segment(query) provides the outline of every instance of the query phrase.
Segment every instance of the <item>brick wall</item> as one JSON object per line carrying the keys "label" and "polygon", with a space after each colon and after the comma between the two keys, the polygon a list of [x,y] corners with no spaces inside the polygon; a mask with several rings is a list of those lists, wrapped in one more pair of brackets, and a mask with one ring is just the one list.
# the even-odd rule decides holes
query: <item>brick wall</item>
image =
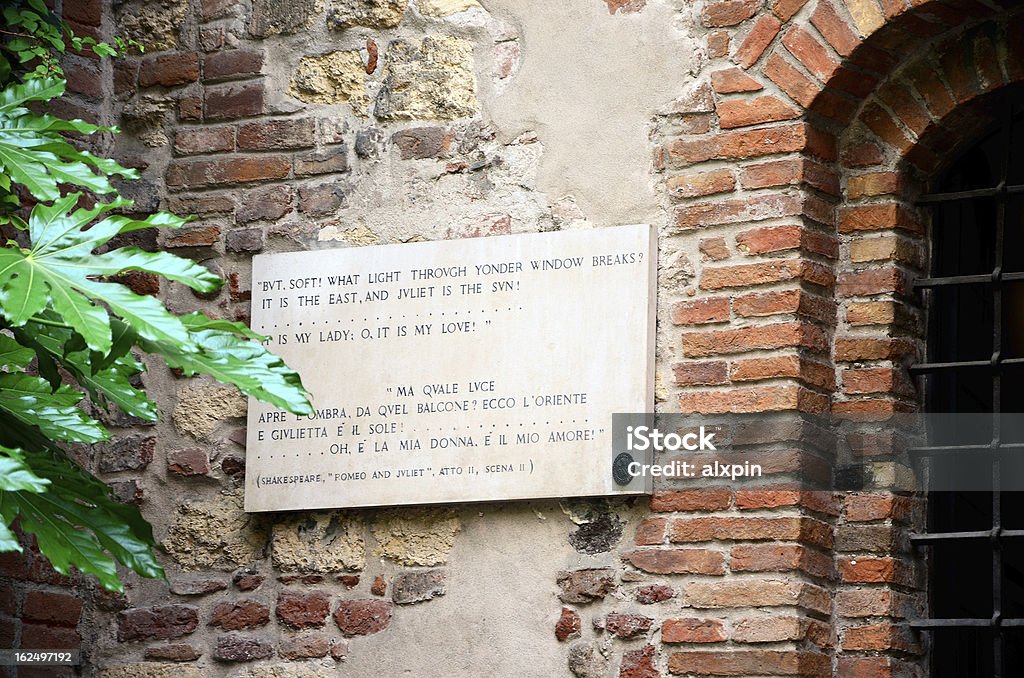
{"label": "brick wall", "polygon": [[[653,117],[651,180],[660,194],[659,407],[668,411],[866,413],[913,411],[920,403],[906,366],[923,354],[923,317],[909,289],[927,265],[927,217],[912,204],[923,183],[984,123],[984,94],[1024,78],[1024,17],[987,0],[706,0],[675,7],[675,21],[696,46],[691,81]],[[225,290],[209,298],[139,275],[128,281],[138,292],[160,294],[173,309],[247,319],[250,257],[255,252],[476,236],[589,225],[573,196],[542,195],[535,172],[548,140],[533,129],[502,130],[481,113],[485,92],[496,106],[531,53],[512,20],[468,0],[381,1],[221,0],[105,3],[64,1],[64,12],[82,34],[109,35],[115,28],[150,45],[146,53],[109,63],[69,56],[66,113],[122,126],[125,134],[96,142],[145,176],[125,189],[145,211],[161,207],[198,216],[189,226],[136,244],[190,255],[229,279]],[[144,376],[167,416],[153,429],[120,415],[103,415],[121,438],[83,453],[81,461],[112,483],[122,500],[139,502],[166,550],[167,584],[129,577],[126,597],[103,596],[82,582],[37,573],[36,556],[0,559],[0,639],[23,644],[49,632],[48,642],[83,641],[91,672],[106,676],[311,676],[335,673],[344,658],[355,675],[369,675],[388,653],[422,652],[424,635],[436,633],[497,639],[442,602],[472,574],[450,554],[459,539],[464,553],[496,549],[476,509],[333,512],[256,518],[242,513],[239,500],[244,464],[243,400],[207,382],[189,383],[158,367]],[[924,607],[924,568],[905,537],[923,518],[921,497],[889,491],[891,438],[869,431],[844,441],[876,472],[866,490],[845,493],[788,486],[685,489],[667,484],[641,504],[590,504],[584,520],[571,505],[502,507],[488,525],[521,539],[499,562],[542,602],[517,619],[535,646],[558,654],[561,669],[581,678],[685,675],[922,676],[925,639],[905,623]],[[798,435],[766,440],[786,477],[818,457]],[[628,27],[665,3],[605,1],[610,19]],[[452,662],[501,675],[502,660],[465,649]],[[582,522],[553,532],[533,514]],[[516,567],[515,558],[543,563],[539,570]]]}

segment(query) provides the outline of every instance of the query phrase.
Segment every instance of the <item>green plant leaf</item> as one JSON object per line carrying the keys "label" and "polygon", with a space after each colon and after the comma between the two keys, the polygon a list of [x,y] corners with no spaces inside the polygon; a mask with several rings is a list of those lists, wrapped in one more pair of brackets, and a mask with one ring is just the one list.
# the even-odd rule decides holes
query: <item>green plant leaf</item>
{"label": "green plant leaf", "polygon": [[37,476],[25,462],[24,453],[20,450],[0,446],[0,490],[7,491],[24,491],[37,493],[46,491],[50,481]]}
{"label": "green plant leaf", "polygon": [[35,355],[34,351],[21,345],[16,341],[5,335],[0,334],[0,367],[9,368],[25,368]]}
{"label": "green plant leaf", "polygon": [[0,521],[0,552],[7,552],[12,551],[21,552],[22,548],[18,542],[16,535],[7,527],[5,520]]}
{"label": "green plant leaf", "polygon": [[21,373],[0,373],[0,412],[4,412],[22,423],[36,428],[51,440],[92,443],[108,439],[108,432],[98,423],[75,406],[83,398],[82,393],[65,384],[52,393],[49,385],[45,380]]}
{"label": "green plant leaf", "polygon": [[257,333],[243,323],[221,319],[212,319],[200,312],[193,312],[179,317],[189,331],[196,331],[205,329],[222,331],[240,335],[259,342],[265,341],[266,337]]}

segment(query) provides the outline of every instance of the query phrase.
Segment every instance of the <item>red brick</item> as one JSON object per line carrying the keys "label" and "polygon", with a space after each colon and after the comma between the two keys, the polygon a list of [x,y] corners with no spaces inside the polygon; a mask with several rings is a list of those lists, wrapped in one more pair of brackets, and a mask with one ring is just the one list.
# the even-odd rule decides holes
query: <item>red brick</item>
{"label": "red brick", "polygon": [[845,656],[839,658],[837,666],[837,675],[841,675],[845,678],[898,678],[917,674],[913,666],[895,659],[881,656],[869,657],[851,657]]}
{"label": "red brick", "polygon": [[170,188],[192,188],[206,186],[251,182],[287,178],[291,168],[290,161],[286,156],[268,155],[257,157],[232,157],[213,160],[173,161],[167,170],[166,183]]}
{"label": "red brick", "polygon": [[168,87],[185,84],[197,81],[199,75],[198,54],[191,53],[175,53],[148,57],[141,62],[138,77],[139,87],[147,87],[158,85]]}
{"label": "red brick", "polygon": [[805,108],[810,107],[821,90],[820,85],[805,75],[777,52],[773,51],[766,61],[764,68],[765,75],[795,101]]}
{"label": "red brick", "polygon": [[909,137],[896,122],[890,113],[876,103],[870,103],[862,110],[860,118],[870,130],[874,133],[884,142],[904,153],[912,147],[913,143]]}
{"label": "red brick", "polygon": [[703,25],[707,27],[722,27],[736,25],[754,16],[760,4],[759,0],[723,0],[706,4],[701,13]]}
{"label": "red brick", "polygon": [[771,607],[780,606],[797,606],[823,612],[830,612],[831,596],[825,589],[793,579],[727,579],[712,581],[692,581],[686,586],[685,604],[695,608]]}
{"label": "red brick", "polygon": [[909,500],[905,497],[889,494],[864,494],[858,493],[847,495],[845,502],[845,516],[847,521],[863,522],[881,520],[904,520],[909,516],[911,509]]}
{"label": "red brick", "polygon": [[718,620],[713,619],[682,618],[665,620],[662,625],[662,642],[669,643],[711,643],[724,641],[728,638],[723,624]]}
{"label": "red brick", "polygon": [[676,594],[675,590],[668,586],[655,584],[639,587],[636,592],[635,598],[638,603],[646,605],[653,604],[674,598]]}
{"label": "red brick", "polygon": [[875,172],[851,176],[847,181],[847,198],[852,200],[865,197],[892,194],[899,194],[903,192],[905,186],[903,173],[888,171],[883,172]]}
{"label": "red brick", "polygon": [[159,661],[182,662],[188,662],[198,660],[202,655],[202,651],[191,645],[182,643],[161,645],[147,647],[144,652],[144,658]]}
{"label": "red brick", "polygon": [[[21,630],[21,640],[19,649],[31,650],[44,649],[80,649],[81,638],[78,632],[73,628],[44,625],[23,622]],[[19,670],[19,676],[23,671]]]}
{"label": "red brick", "polygon": [[788,51],[813,75],[823,82],[827,82],[840,64],[817,39],[808,32],[799,26],[794,25],[783,35],[782,42]]}
{"label": "red brick", "polygon": [[699,391],[687,392],[679,396],[678,404],[681,411],[711,414],[738,413],[751,413],[777,411],[822,412],[828,409],[828,397],[794,385],[755,388],[740,388],[724,391]]}
{"label": "red brick", "polygon": [[758,91],[764,89],[762,84],[739,69],[734,67],[730,67],[712,72],[711,77],[712,86],[718,94],[749,92]]}
{"label": "red brick", "polygon": [[876,167],[884,162],[885,157],[880,147],[876,144],[872,142],[866,142],[851,145],[843,151],[843,165],[850,168],[867,167]]}
{"label": "red brick", "polygon": [[205,100],[205,115],[207,119],[229,119],[246,117],[258,115],[264,112],[264,102],[265,92],[262,82],[240,85],[231,85],[207,88]]}
{"label": "red brick", "polygon": [[675,652],[670,655],[668,663],[669,672],[673,674],[726,676],[769,675],[827,676],[831,669],[831,659],[826,655],[803,651],[763,650],[744,650],[745,651],[695,652]]}
{"label": "red brick", "polygon": [[252,600],[243,600],[235,602],[222,602],[217,604],[212,611],[209,625],[235,631],[245,629],[254,628],[265,625],[270,622],[269,607],[262,603]]}
{"label": "red brick", "polygon": [[778,572],[799,570],[816,577],[831,579],[833,562],[831,556],[798,544],[745,544],[733,547],[731,553],[730,570],[734,572]]}
{"label": "red brick", "polygon": [[811,16],[811,22],[840,56],[849,57],[859,45],[861,41],[854,31],[838,13],[833,5],[826,0],[819,2]]}
{"label": "red brick", "polygon": [[682,336],[682,344],[683,352],[686,357],[699,357],[792,347],[801,347],[820,350],[825,350],[826,340],[824,333],[818,328],[803,322],[784,322],[766,325],[698,332],[685,332]]}
{"label": "red brick", "polygon": [[835,385],[834,371],[828,365],[797,356],[780,356],[765,358],[753,358],[732,363],[729,376],[734,382],[753,381],[783,378],[795,378],[824,390],[832,390]]}
{"label": "red brick", "polygon": [[642,571],[658,574],[697,574],[720,575],[725,574],[725,557],[721,552],[707,549],[645,549],[624,554],[623,559]]}
{"label": "red brick", "polygon": [[721,58],[727,56],[729,52],[730,42],[730,35],[728,31],[717,31],[709,34],[707,38],[707,45],[708,53],[711,58]]}
{"label": "red brick", "polygon": [[653,619],[640,615],[617,613],[609,613],[604,620],[604,627],[613,636],[624,639],[633,638],[643,635],[653,626]]}
{"label": "red brick", "polygon": [[203,81],[212,81],[241,76],[249,76],[258,75],[262,69],[264,57],[263,52],[240,49],[232,49],[215,52],[204,57],[203,68]]}
{"label": "red brick", "polygon": [[941,46],[937,49],[941,55],[939,59],[943,75],[957,101],[963,103],[973,99],[979,92],[979,88],[975,80],[974,74],[968,65],[967,44],[959,40]]}
{"label": "red brick", "polygon": [[912,577],[906,566],[896,559],[889,557],[849,557],[845,556],[837,559],[837,566],[840,577],[844,582],[857,583],[897,583],[907,585],[912,585]]}
{"label": "red brick", "polygon": [[30,591],[26,593],[22,610],[22,621],[38,622],[58,626],[76,627],[79,622],[82,609],[82,601],[80,597],[69,594],[38,591]]}
{"label": "red brick", "polygon": [[712,323],[726,322],[730,321],[729,299],[725,297],[716,297],[676,303],[671,307],[671,321],[677,325],[696,325]]}
{"label": "red brick", "polygon": [[698,244],[698,248],[701,253],[703,258],[715,261],[720,261],[729,258],[731,254],[724,238],[713,238],[701,239]]}
{"label": "red brick", "polygon": [[180,637],[191,633],[198,627],[198,609],[192,606],[180,605],[166,605],[143,608],[136,608],[123,611],[118,614],[118,630],[117,637],[119,642],[142,640],[166,640]]}
{"label": "red brick", "polygon": [[581,624],[581,619],[578,613],[568,608],[563,607],[558,621],[555,626],[555,635],[557,640],[561,642],[580,636]]}
{"label": "red brick", "polygon": [[866,37],[870,35],[880,28],[884,23],[884,18],[880,10],[874,0],[844,0],[858,30],[859,34]]}
{"label": "red brick", "polygon": [[834,283],[834,276],[827,267],[804,259],[785,259],[782,260],[714,267],[706,267],[702,273],[700,281],[700,288],[711,290],[762,285],[778,282],[799,280],[827,287]]}
{"label": "red brick", "polygon": [[673,365],[674,384],[681,386],[706,385],[719,385],[728,383],[728,376],[727,363],[720,361],[706,361],[703,362],[677,363]]}
{"label": "red brick", "polygon": [[807,0],[773,0],[770,5],[773,13],[783,22],[787,22],[806,4]]}
{"label": "red brick", "polygon": [[799,117],[800,113],[796,108],[771,95],[765,95],[748,100],[744,99],[731,99],[718,102],[716,109],[719,115],[720,127],[724,129],[750,126],[764,123],[791,120]]}
{"label": "red brick", "polygon": [[649,644],[641,648],[624,652],[620,666],[619,678],[661,678],[661,674],[655,665],[655,648]]}
{"label": "red brick", "polygon": [[183,128],[175,130],[174,150],[177,155],[187,155],[213,153],[234,150],[234,139],[235,131],[233,127],[223,126],[221,127],[204,127],[191,129]]}
{"label": "red brick", "polygon": [[774,15],[762,14],[757,20],[737,50],[733,60],[745,70],[756,63],[767,47],[778,34],[782,24]]}
{"label": "red brick", "polygon": [[184,227],[171,232],[165,237],[164,246],[168,248],[191,247],[211,247],[219,241],[221,231],[219,227],[213,224]]}
{"label": "red brick", "polygon": [[801,123],[796,123],[755,130],[734,131],[720,135],[717,157],[721,159],[741,159],[794,152],[803,150],[808,142],[808,127]]}
{"label": "red brick", "polygon": [[842,650],[847,651],[878,651],[882,652],[892,650],[903,652],[919,652],[919,645],[911,636],[906,626],[896,625],[886,622],[846,628],[843,635]]}
{"label": "red brick", "polygon": [[799,158],[785,158],[743,167],[740,174],[741,185],[746,189],[772,187],[796,184],[801,181],[803,160]]}
{"label": "red brick", "polygon": [[325,657],[334,650],[344,649],[343,643],[336,643],[328,634],[314,633],[286,636],[281,642],[278,649],[279,656],[288,659],[296,660]]}
{"label": "red brick", "polygon": [[634,540],[637,545],[655,545],[663,543],[665,539],[667,520],[663,518],[649,518],[642,521],[638,526]]}
{"label": "red brick", "polygon": [[202,121],[203,117],[203,99],[198,96],[188,95],[181,97],[178,101],[178,120],[184,122],[193,122]]}
{"label": "red brick", "polygon": [[315,120],[310,118],[251,122],[239,126],[237,142],[240,150],[268,150],[309,147],[314,146]]}
{"label": "red brick", "polygon": [[886,204],[851,206],[840,207],[838,211],[838,225],[840,233],[847,233],[863,231],[895,229],[908,231],[914,233],[923,233],[923,226],[912,212],[896,203],[884,203]]}
{"label": "red brick", "polygon": [[731,191],[735,188],[735,180],[730,170],[722,169],[708,172],[672,176],[667,179],[666,185],[670,195],[675,198],[689,198]]}
{"label": "red brick", "polygon": [[869,296],[879,294],[890,294],[903,295],[907,293],[909,285],[906,275],[901,269],[894,267],[886,267],[853,272],[844,272],[838,277],[837,293],[839,297]]}
{"label": "red brick", "polygon": [[919,138],[923,136],[932,124],[932,120],[924,105],[917,101],[911,94],[908,85],[901,81],[891,81],[879,89],[879,99],[888,106],[899,121]]}
{"label": "red brick", "polygon": [[[803,640],[817,634],[811,629],[812,624],[822,623],[803,617],[773,614],[769,616],[749,616],[736,619],[733,624],[733,633],[732,637],[735,642],[752,643],[776,642],[791,640]],[[819,645],[826,647],[830,644],[826,641]],[[824,635],[828,635],[829,631],[826,626]]]}
{"label": "red brick", "polygon": [[856,618],[884,616],[904,618],[913,610],[908,597],[904,595],[885,588],[866,588],[860,589],[838,591],[836,595],[836,611],[840,616]]}
{"label": "red brick", "polygon": [[728,488],[703,488],[691,490],[656,490],[650,499],[650,510],[657,512],[690,511],[712,511],[728,509],[731,504],[732,494]]}
{"label": "red brick", "polygon": [[342,600],[333,615],[335,622],[344,636],[348,637],[369,635],[382,631],[390,625],[392,617],[392,603],[385,601],[370,599],[366,600]]}
{"label": "red brick", "polygon": [[62,18],[89,26],[96,27],[100,26],[102,18],[102,0],[77,0],[74,2],[70,2],[62,7]]}
{"label": "red brick", "polygon": [[824,491],[805,491],[789,489],[771,488],[763,489],[738,490],[736,496],[737,508],[744,509],[751,509],[774,508],[786,506],[800,506],[816,512],[834,516],[839,514],[837,495]]}
{"label": "red brick", "polygon": [[702,517],[674,519],[669,526],[669,538],[672,543],[685,543],[710,541],[733,540],[799,541],[827,548],[832,546],[831,528],[828,524],[805,517]]}
{"label": "red brick", "polygon": [[678,208],[675,217],[675,224],[681,231],[718,225],[800,215],[804,209],[804,203],[799,196],[782,194],[765,196],[753,201],[748,198],[697,203]]}
{"label": "red brick", "polygon": [[65,63],[63,67],[67,84],[67,90],[93,99],[103,99],[103,77],[101,73],[91,67],[72,63]]}

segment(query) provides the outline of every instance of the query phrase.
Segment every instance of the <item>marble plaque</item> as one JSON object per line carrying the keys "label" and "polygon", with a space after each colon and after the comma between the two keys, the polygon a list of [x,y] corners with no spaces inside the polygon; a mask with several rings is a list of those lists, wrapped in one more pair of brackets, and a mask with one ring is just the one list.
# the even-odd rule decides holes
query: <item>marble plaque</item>
{"label": "marble plaque", "polygon": [[650,479],[640,476],[621,486],[613,480],[612,413],[651,411],[653,406],[656,240],[649,225],[264,255],[253,259],[252,328],[268,337],[266,345],[297,371],[312,395],[316,414],[300,418],[250,398],[248,413],[245,508],[250,511],[353,507],[649,493]]}

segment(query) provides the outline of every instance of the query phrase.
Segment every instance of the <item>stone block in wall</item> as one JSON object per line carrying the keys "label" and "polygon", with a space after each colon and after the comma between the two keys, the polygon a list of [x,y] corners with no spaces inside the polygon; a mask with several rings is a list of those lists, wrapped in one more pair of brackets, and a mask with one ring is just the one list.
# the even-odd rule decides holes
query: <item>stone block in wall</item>
{"label": "stone block in wall", "polygon": [[390,602],[379,600],[343,600],[339,605],[334,614],[334,619],[338,627],[346,637],[369,635],[380,632],[389,626],[391,621],[393,608]]}
{"label": "stone block in wall", "polygon": [[363,537],[363,525],[360,518],[341,513],[315,513],[279,522],[273,526],[272,555],[274,566],[282,572],[325,573],[347,570],[362,570],[365,566],[365,545]]}
{"label": "stone block in wall", "polygon": [[257,517],[246,514],[242,509],[242,493],[238,491],[231,494],[218,495],[207,501],[182,503],[177,508],[164,545],[183,569],[189,570],[208,569],[232,570],[263,559],[267,541],[267,531],[262,521]]}
{"label": "stone block in wall", "polygon": [[166,605],[143,608],[137,608],[125,610],[119,613],[117,619],[118,630],[117,637],[119,642],[146,640],[168,640],[191,634],[198,626],[198,608],[187,605]]}
{"label": "stone block in wall", "polygon": [[227,419],[245,416],[247,409],[247,399],[235,387],[215,386],[200,384],[188,384],[180,390],[173,416],[175,427],[180,433],[190,435],[196,438],[201,438],[214,431],[218,424]]}
{"label": "stone block in wall", "polygon": [[151,463],[154,457],[156,438],[152,436],[130,435],[114,441],[97,445],[100,460],[99,465],[100,470],[104,473],[143,469]]}
{"label": "stone block in wall", "polygon": [[369,102],[365,82],[365,70],[362,58],[358,51],[335,51],[323,55],[302,57],[290,84],[288,94],[304,102],[329,104],[348,103],[357,115],[365,116]]}
{"label": "stone block in wall", "polygon": [[418,0],[417,6],[421,13],[428,16],[437,17],[442,17],[473,9],[481,8],[481,5],[475,0]]}
{"label": "stone block in wall", "polygon": [[255,628],[266,625],[270,620],[270,610],[266,604],[253,600],[243,600],[235,602],[221,602],[216,605],[211,614],[209,625],[219,627],[226,630],[239,630]]}
{"label": "stone block in wall", "polygon": [[375,115],[382,120],[449,120],[476,115],[479,109],[476,97],[473,67],[473,46],[469,41],[453,37],[426,37],[421,41],[395,40],[388,45],[385,57],[385,79],[375,104]]}
{"label": "stone block in wall", "polygon": [[339,30],[352,27],[381,28],[392,28],[398,26],[401,22],[409,0],[330,0],[327,22],[330,28]]}
{"label": "stone block in wall", "polygon": [[447,590],[446,583],[446,573],[442,570],[432,570],[428,571],[404,572],[399,574],[394,578],[392,588],[392,599],[395,604],[404,605],[427,601],[445,595]]}
{"label": "stone block in wall", "polygon": [[378,546],[375,552],[405,565],[414,566],[433,566],[445,563],[454,544],[455,536],[461,529],[461,523],[455,515],[449,512],[437,510],[425,510],[421,511],[396,511],[382,514],[374,525],[373,530]]}
{"label": "stone block in wall", "polygon": [[173,663],[155,662],[137,662],[129,665],[114,666],[106,668],[99,672],[100,678],[202,678],[202,673],[198,667]]}
{"label": "stone block in wall", "polygon": [[135,0],[122,5],[118,10],[115,22],[122,37],[133,39],[141,43],[148,53],[178,47],[178,36],[188,10],[188,0]]}
{"label": "stone block in wall", "polygon": [[268,658],[274,655],[273,645],[266,639],[230,634],[218,637],[213,654],[214,659],[225,662],[244,662]]}
{"label": "stone block in wall", "polygon": [[[319,591],[307,593],[285,591],[279,595],[276,610],[276,615],[283,624],[296,629],[315,627],[323,627],[330,612],[330,598],[325,592]],[[324,656],[325,653],[317,656]]]}
{"label": "stone block in wall", "polygon": [[248,26],[249,33],[253,36],[263,38],[273,35],[292,33],[310,27],[317,18],[323,11],[323,0],[253,0],[251,17]]}

